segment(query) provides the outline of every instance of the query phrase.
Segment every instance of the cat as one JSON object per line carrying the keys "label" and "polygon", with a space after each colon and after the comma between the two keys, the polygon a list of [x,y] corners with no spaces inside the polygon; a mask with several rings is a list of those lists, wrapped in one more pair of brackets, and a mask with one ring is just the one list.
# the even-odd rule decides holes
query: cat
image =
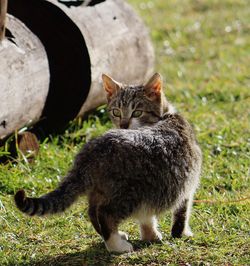
{"label": "cat", "polygon": [[37,198],[26,197],[24,190],[19,190],[15,196],[16,206],[23,212],[32,216],[50,214],[61,212],[73,204],[81,194],[87,195],[89,205],[88,212],[91,223],[103,239],[107,250],[111,252],[132,252],[133,248],[126,233],[118,231],[119,224],[129,216],[139,220],[141,239],[145,241],[158,241],[162,239],[157,223],[157,216],[168,209],[172,211],[173,218],[171,233],[172,237],[179,237],[183,235],[192,236],[189,221],[194,193],[199,183],[202,155],[191,126],[181,115],[175,112],[166,99],[162,92],[162,77],[157,73],[143,86],[125,86],[103,74],[103,85],[107,93],[108,109],[112,121],[120,128],[111,130],[101,136],[87,142],[76,157],[72,168],[54,191]]}

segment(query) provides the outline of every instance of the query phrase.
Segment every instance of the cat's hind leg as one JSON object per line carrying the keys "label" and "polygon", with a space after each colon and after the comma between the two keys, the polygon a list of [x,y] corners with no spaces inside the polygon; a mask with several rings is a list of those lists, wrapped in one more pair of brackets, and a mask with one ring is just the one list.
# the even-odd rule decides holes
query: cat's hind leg
{"label": "cat's hind leg", "polygon": [[146,241],[154,242],[156,241],[160,241],[162,240],[162,236],[158,229],[158,222],[156,216],[152,215],[140,215],[140,217],[136,218],[139,220],[140,226],[140,230],[141,240]]}
{"label": "cat's hind leg", "polygon": [[[92,204],[92,202],[90,201],[88,210],[88,214],[91,222],[93,226],[97,233],[101,235],[102,237],[102,233],[98,219],[98,206]],[[118,231],[118,232],[122,239],[127,240],[128,240],[128,236],[127,233],[120,231]]]}
{"label": "cat's hind leg", "polygon": [[98,219],[98,210],[99,206],[103,200],[103,197],[101,193],[96,189],[95,188],[88,196],[89,204],[88,213],[90,220],[94,228],[100,236],[102,234],[100,226]]}
{"label": "cat's hind leg", "polygon": [[94,228],[97,232],[98,234],[102,235],[100,227],[98,220],[97,213],[97,206],[89,206],[88,213],[90,220]]}
{"label": "cat's hind leg", "polygon": [[180,238],[183,235],[189,236],[193,236],[193,234],[190,228],[189,224],[189,220],[192,204],[192,197],[189,198],[191,199],[184,199],[178,206],[173,209],[173,216],[172,214],[173,223],[171,233],[172,237]]}
{"label": "cat's hind leg", "polygon": [[105,245],[108,251],[113,252],[123,253],[126,252],[132,252],[133,248],[131,244],[127,241],[128,236],[124,233],[118,231],[118,226],[122,219],[123,218],[119,217],[117,213],[112,211],[112,206],[108,205],[105,206],[100,206],[98,209],[98,219],[102,236],[105,242]]}

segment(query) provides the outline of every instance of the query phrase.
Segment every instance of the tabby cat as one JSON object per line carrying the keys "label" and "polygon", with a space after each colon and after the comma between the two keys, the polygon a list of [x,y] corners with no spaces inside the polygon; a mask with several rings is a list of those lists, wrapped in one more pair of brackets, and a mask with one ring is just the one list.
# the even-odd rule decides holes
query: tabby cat
{"label": "tabby cat", "polygon": [[16,205],[21,211],[29,215],[42,215],[62,212],[72,204],[81,195],[87,195],[89,205],[88,214],[95,229],[105,241],[106,248],[111,252],[131,252],[133,248],[126,233],[118,231],[118,225],[129,216],[138,220],[140,227],[141,239],[147,241],[160,241],[162,237],[158,229],[156,217],[167,209],[171,209],[173,217],[173,223],[171,233],[174,238],[182,235],[193,236],[188,223],[194,193],[198,185],[201,165],[201,152],[191,127],[183,117],[175,112],[162,93],[162,80],[160,75],[156,73],[145,86],[125,86],[103,74],[103,81],[104,87],[107,93],[109,113],[113,122],[119,129],[111,130],[99,137],[88,142],[77,155],[72,168],[55,190],[38,198],[26,197],[24,190],[18,191],[15,196]]}

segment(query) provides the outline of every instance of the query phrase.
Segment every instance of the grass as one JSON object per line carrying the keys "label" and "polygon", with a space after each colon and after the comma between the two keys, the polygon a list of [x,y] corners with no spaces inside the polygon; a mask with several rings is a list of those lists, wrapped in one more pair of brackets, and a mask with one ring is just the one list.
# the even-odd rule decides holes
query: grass
{"label": "grass", "polygon": [[249,199],[236,201],[250,196],[249,144],[250,140],[249,120],[250,108],[250,7],[248,1],[238,0],[187,0],[149,1],[129,0],[149,27],[156,53],[156,70],[164,75],[166,95],[194,126],[204,155],[203,169],[200,187],[195,196],[196,200],[212,200],[214,203],[198,202],[194,204],[191,223],[195,236],[191,239],[186,238],[175,240],[170,237],[170,214],[161,217],[160,226],[164,236],[163,243],[148,245],[139,241],[138,225],[129,220],[122,225],[122,229],[128,232],[137,252],[130,254],[116,255],[108,254],[100,238],[94,231],[87,217],[87,206],[84,198],[63,214],[47,218],[28,218],[17,211],[13,203],[13,195],[17,189],[24,187],[30,195],[40,195],[54,188],[60,176],[65,174],[79,148],[89,139],[105,132],[111,125],[102,109],[98,111],[82,124],[72,123],[63,136],[52,137],[41,143],[39,155],[33,164],[28,164],[20,157],[14,161],[0,165],[0,265],[250,265],[250,259],[250,208]]}

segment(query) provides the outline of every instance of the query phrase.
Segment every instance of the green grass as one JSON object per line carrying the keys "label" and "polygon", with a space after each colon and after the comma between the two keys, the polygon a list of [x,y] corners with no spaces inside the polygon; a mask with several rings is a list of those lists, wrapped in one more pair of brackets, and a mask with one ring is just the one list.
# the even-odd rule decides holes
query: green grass
{"label": "green grass", "polygon": [[84,198],[63,214],[47,218],[29,218],[17,211],[13,203],[13,195],[18,188],[25,188],[30,195],[40,195],[54,188],[60,176],[65,174],[79,148],[89,139],[103,133],[112,126],[101,109],[81,125],[73,123],[62,137],[57,136],[43,142],[40,147],[40,153],[33,164],[27,164],[21,157],[14,161],[0,165],[0,265],[250,265],[250,200],[236,202],[232,201],[250,196],[250,132],[249,128],[250,122],[250,10],[249,1],[233,0],[149,1],[129,0],[140,14],[150,30],[156,53],[156,68],[164,77],[166,95],[194,126],[204,155],[203,169],[200,187],[195,196],[196,200],[209,199],[216,203],[199,202],[194,204],[191,223],[195,236],[191,239],[186,238],[175,240],[170,237],[170,215],[166,214],[160,218],[160,226],[164,236],[163,243],[148,245],[139,241],[139,232],[136,224],[129,220],[122,225],[122,229],[128,232],[136,250],[133,254],[116,255],[108,254],[101,239],[94,231],[87,216],[87,205]]}

